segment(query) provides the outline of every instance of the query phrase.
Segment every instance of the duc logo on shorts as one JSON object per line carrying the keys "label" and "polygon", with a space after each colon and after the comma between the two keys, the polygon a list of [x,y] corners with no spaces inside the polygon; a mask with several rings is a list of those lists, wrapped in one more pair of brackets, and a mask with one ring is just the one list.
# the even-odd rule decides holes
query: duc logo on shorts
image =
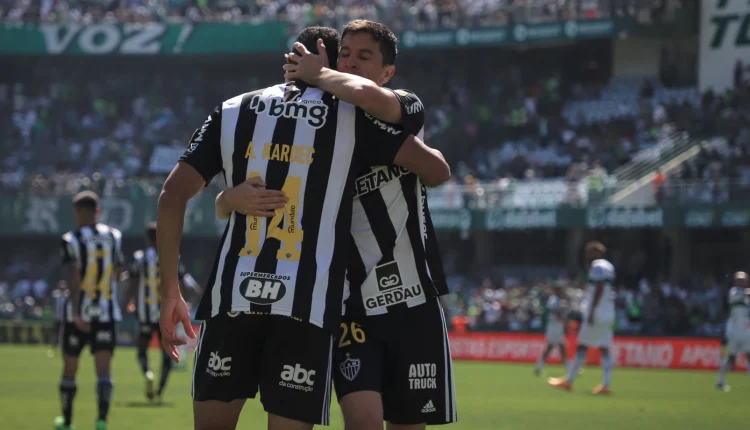
{"label": "duc logo on shorts", "polygon": [[231,365],[230,365],[232,358],[230,357],[224,358],[222,359],[218,354],[218,352],[211,352],[210,357],[206,371],[209,374],[214,377],[224,377],[230,375]]}
{"label": "duc logo on shorts", "polygon": [[112,333],[108,331],[100,331],[96,332],[95,338],[97,342],[106,343],[112,343],[113,339],[112,338]]}
{"label": "duc logo on shorts", "polygon": [[436,364],[432,363],[422,363],[418,364],[412,364],[409,368],[409,381],[410,389],[414,390],[433,389],[437,389],[436,379],[437,375]]}
{"label": "duc logo on shorts", "polygon": [[397,261],[393,261],[376,267],[375,272],[379,289],[382,291],[392,288],[403,286]]}
{"label": "duc logo on shorts", "polygon": [[342,374],[347,380],[352,381],[355,379],[359,372],[361,365],[360,359],[354,359],[347,357],[346,360],[340,363],[340,370]]}
{"label": "duc logo on shorts", "polygon": [[240,276],[248,276],[241,282],[239,292],[251,303],[263,305],[275,303],[281,300],[286,295],[287,287],[282,280],[289,280],[291,277],[255,272],[243,272]]}
{"label": "duc logo on shorts", "polygon": [[309,392],[313,391],[314,382],[313,378],[316,374],[316,370],[306,370],[301,367],[300,364],[295,364],[294,366],[288,365],[283,366],[283,370],[280,376],[282,381],[278,382],[280,386],[302,391]]}

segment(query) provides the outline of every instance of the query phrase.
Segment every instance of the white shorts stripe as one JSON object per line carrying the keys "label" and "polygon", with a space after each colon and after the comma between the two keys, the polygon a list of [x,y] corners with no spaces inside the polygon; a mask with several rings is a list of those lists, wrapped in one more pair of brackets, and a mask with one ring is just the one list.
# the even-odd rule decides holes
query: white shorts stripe
{"label": "white shorts stripe", "polygon": [[192,376],[191,387],[191,397],[195,398],[195,382],[197,363],[201,350],[203,338],[205,333],[206,321],[202,321],[200,326],[199,335],[198,334],[196,349],[194,355],[194,359]]}
{"label": "white shorts stripe", "polygon": [[457,422],[456,404],[452,360],[451,355],[450,346],[445,315],[441,304],[439,298],[434,298],[437,300],[442,322],[444,345],[445,381],[445,386],[446,390],[445,395],[445,403],[446,423]]}
{"label": "white shorts stripe", "polygon": [[330,425],[329,421],[330,419],[331,388],[332,380],[332,366],[333,344],[333,336],[331,336],[329,345],[329,356],[327,373],[326,386],[324,395],[324,399],[323,414],[321,421],[322,425]]}

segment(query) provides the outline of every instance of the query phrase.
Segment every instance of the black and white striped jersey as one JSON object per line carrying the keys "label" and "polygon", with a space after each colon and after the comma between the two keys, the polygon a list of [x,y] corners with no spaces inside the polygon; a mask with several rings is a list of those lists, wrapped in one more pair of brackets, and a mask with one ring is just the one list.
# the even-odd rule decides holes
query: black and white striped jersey
{"label": "black and white striped jersey", "polygon": [[362,110],[338,100],[319,89],[286,83],[244,94],[226,101],[195,132],[181,161],[193,166],[208,182],[221,171],[230,188],[254,176],[261,176],[269,189],[283,190],[289,199],[285,208],[277,210],[273,217],[250,217],[234,212],[228,221],[210,277],[196,315],[197,319],[206,319],[224,312],[268,313],[288,316],[320,326],[336,334],[341,316],[344,279],[349,251],[353,196],[351,192],[357,173],[370,166],[390,164],[408,135],[399,127],[386,124],[365,115]]}
{"label": "black and white striped jersey", "polygon": [[62,235],[61,253],[63,264],[74,264],[79,271],[81,280],[79,298],[70,297],[65,316],[65,322],[73,322],[72,300],[79,300],[79,309],[80,317],[86,322],[112,322],[121,320],[121,313],[117,298],[117,273],[124,263],[121,244],[122,240],[121,232],[104,224],[99,223],[93,226],[83,226]]}
{"label": "black and white striped jersey", "polygon": [[[391,306],[415,306],[425,303],[427,298],[448,293],[434,229],[427,204],[426,188],[415,174],[399,166],[391,165],[371,168],[360,174],[355,183],[351,238],[353,248],[349,260],[345,293],[345,313],[350,316],[376,315],[386,313]],[[402,125],[407,133],[423,138],[424,106],[414,93],[404,90],[393,90],[402,105]]]}
{"label": "black and white striped jersey", "polygon": [[67,303],[69,295],[69,290],[55,289],[52,293],[53,304],[54,314],[54,320],[60,322],[64,321]]}
{"label": "black and white striped jersey", "polygon": [[[137,289],[135,296],[136,314],[139,323],[146,324],[158,324],[160,316],[160,292],[161,276],[158,255],[156,248],[151,246],[141,250],[137,250],[133,256],[133,262],[130,272],[130,276],[138,280]],[[178,265],[178,278],[180,282],[194,283],[193,279],[185,270],[184,265],[180,262]]]}

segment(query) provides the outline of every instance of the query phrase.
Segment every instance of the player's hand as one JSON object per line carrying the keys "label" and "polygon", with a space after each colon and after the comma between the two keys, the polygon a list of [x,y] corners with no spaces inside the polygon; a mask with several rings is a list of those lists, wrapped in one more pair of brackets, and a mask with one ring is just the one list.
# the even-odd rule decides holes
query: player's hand
{"label": "player's hand", "polygon": [[136,309],[134,302],[130,301],[132,302],[129,302],[126,308],[127,312],[130,313],[134,313]]}
{"label": "player's hand", "polygon": [[224,190],[224,202],[231,210],[245,215],[266,217],[274,215],[274,211],[284,207],[288,200],[283,191],[277,190],[269,190],[265,189],[266,185],[260,177],[253,177],[234,187]]}
{"label": "player's hand", "polygon": [[195,339],[196,335],[192,328],[188,308],[183,298],[179,295],[175,297],[162,298],[160,320],[160,327],[162,342],[162,347],[172,360],[178,363],[180,362],[180,358],[177,346],[186,344],[187,341],[177,336],[175,332],[177,324],[181,322],[188,337]]}
{"label": "player's hand", "polygon": [[84,333],[89,333],[91,329],[90,325],[84,321],[81,317],[76,315],[73,320],[74,324],[77,328],[79,330]]}
{"label": "player's hand", "polygon": [[313,85],[317,85],[322,69],[329,67],[329,61],[326,52],[326,47],[322,39],[318,39],[317,43],[318,55],[314,55],[302,44],[296,41],[293,47],[300,55],[294,52],[284,55],[287,62],[283,67],[285,71],[285,78],[287,81],[296,80],[300,80]]}

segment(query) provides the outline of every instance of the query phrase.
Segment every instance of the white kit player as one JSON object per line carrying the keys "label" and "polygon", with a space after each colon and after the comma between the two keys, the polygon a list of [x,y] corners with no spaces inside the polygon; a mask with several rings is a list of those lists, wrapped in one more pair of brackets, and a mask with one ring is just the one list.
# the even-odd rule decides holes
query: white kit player
{"label": "white kit player", "polygon": [[547,346],[544,351],[540,356],[534,370],[535,375],[539,375],[550,354],[557,345],[563,365],[566,369],[568,368],[566,347],[565,342],[565,328],[567,321],[567,308],[563,302],[564,296],[564,288],[559,285],[554,287],[554,294],[549,297],[546,305],[547,315],[547,319],[545,333]]}
{"label": "white kit player", "polygon": [[585,248],[586,258],[588,265],[588,283],[583,308],[583,322],[579,333],[577,350],[574,362],[568,369],[568,377],[556,378],[549,378],[548,382],[551,386],[570,390],[576,376],[585,362],[587,352],[589,347],[599,347],[602,356],[601,363],[603,370],[603,383],[593,389],[593,394],[609,394],[613,363],[610,351],[612,345],[615,316],[615,294],[614,290],[615,270],[613,265],[603,258],[606,252],[606,247],[599,241],[588,242]]}
{"label": "white kit player", "polygon": [[[729,391],[730,387],[725,382],[726,375],[729,370],[735,367],[737,354],[745,354],[750,364],[750,288],[748,288],[748,275],[744,272],[737,272],[734,276],[734,286],[729,290],[728,299],[730,307],[730,313],[726,327],[727,349],[727,356],[722,362],[720,367],[719,376],[716,387],[724,391]],[[750,365],[748,365],[748,373],[750,376]]]}

